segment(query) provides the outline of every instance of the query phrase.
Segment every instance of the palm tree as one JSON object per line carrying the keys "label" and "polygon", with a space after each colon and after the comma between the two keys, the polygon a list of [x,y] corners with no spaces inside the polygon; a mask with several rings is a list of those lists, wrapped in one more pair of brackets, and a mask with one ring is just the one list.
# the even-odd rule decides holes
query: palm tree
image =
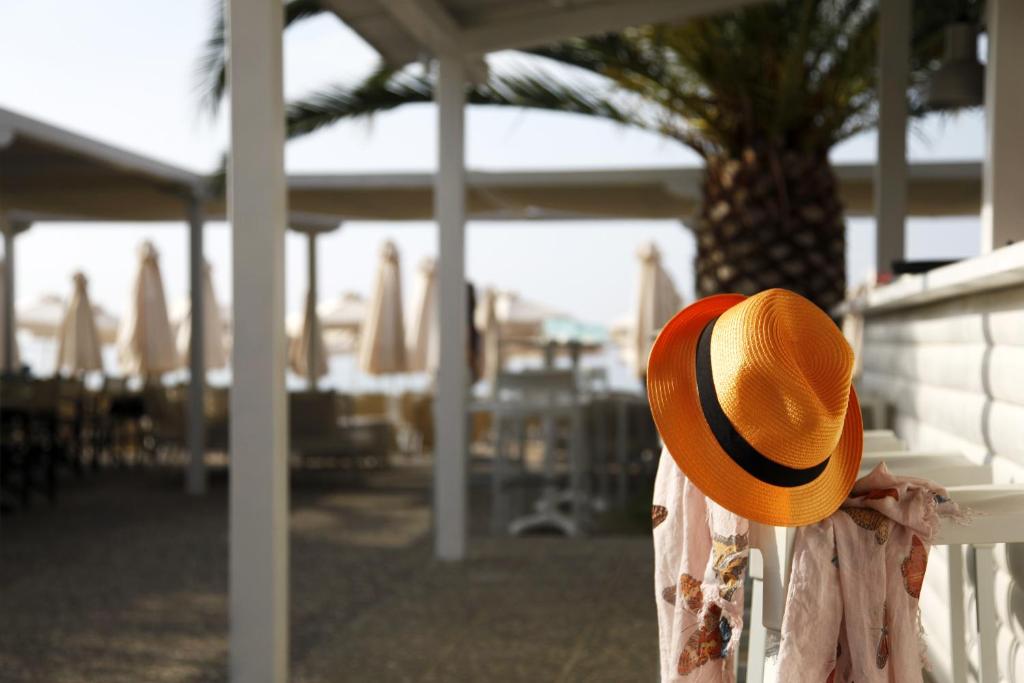
{"label": "palm tree", "polygon": [[[781,0],[673,25],[645,26],[529,50],[530,57],[507,69],[491,69],[485,82],[468,88],[469,104],[526,107],[589,115],[656,132],[691,148],[703,158],[706,169],[700,213],[690,223],[697,236],[696,286],[700,296],[723,292],[753,293],[769,287],[784,287],[803,294],[827,310],[845,297],[845,224],[836,181],[827,152],[838,143],[875,125],[877,109],[876,74],[878,0]],[[416,65],[398,69],[382,66],[360,82],[327,88],[288,104],[288,134],[298,136],[342,120],[365,117],[403,105],[433,100],[434,80],[430,70]],[[923,115],[923,79],[941,47],[940,28],[954,16],[978,18],[981,0],[946,0],[953,5],[916,2],[909,100],[911,115]],[[224,93],[224,34],[221,8],[201,64],[203,100],[214,112]],[[328,10],[316,0],[292,0],[286,4],[286,26]]]}

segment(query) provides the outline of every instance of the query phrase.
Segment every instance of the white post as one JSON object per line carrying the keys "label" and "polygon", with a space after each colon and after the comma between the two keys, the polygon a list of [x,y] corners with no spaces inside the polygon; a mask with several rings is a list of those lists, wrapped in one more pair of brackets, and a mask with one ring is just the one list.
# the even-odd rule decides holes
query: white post
{"label": "white post", "polygon": [[315,342],[318,338],[319,332],[318,325],[319,321],[316,312],[316,304],[318,300],[317,279],[317,252],[316,243],[317,231],[311,230],[307,233],[308,265],[308,290],[306,315],[310,326],[310,337],[307,346],[307,361],[308,387],[311,392],[317,391],[318,374],[317,370],[319,361],[317,354],[318,348]]}
{"label": "white post", "polygon": [[205,461],[205,421],[204,398],[206,383],[205,337],[204,282],[205,259],[203,246],[204,218],[201,197],[191,197],[188,204],[190,259],[190,356],[189,360],[190,378],[188,397],[188,438],[190,457],[186,478],[186,491],[192,495],[203,495],[207,488]]}
{"label": "white post", "polygon": [[904,259],[908,166],[906,156],[907,112],[907,90],[909,83],[911,28],[911,0],[886,0],[880,4],[878,55],[878,77],[879,111],[877,146],[877,162],[874,180],[874,195],[876,226],[876,270],[878,274],[891,272],[893,261]]}
{"label": "white post", "polygon": [[1024,240],[1024,139],[1020,127],[1024,101],[1024,4],[1018,0],[987,0],[988,55],[985,88],[986,144],[983,172],[983,196],[981,218],[981,252],[986,253],[1012,242]]}
{"label": "white post", "polygon": [[284,233],[286,221],[286,191],[284,169],[284,117],[282,66],[282,6],[280,0],[229,0],[228,28],[231,129],[228,211],[233,233],[233,350],[231,404],[229,613],[230,617],[230,680],[234,683],[284,683],[288,677],[288,477],[286,445],[287,407],[285,391],[284,278]]}
{"label": "white post", "polygon": [[15,227],[13,223],[7,216],[0,214],[0,228],[3,232],[4,248],[4,279],[3,324],[3,372],[11,372],[15,370],[14,350],[15,346],[16,323],[15,310]]}
{"label": "white post", "polygon": [[434,525],[436,558],[444,560],[462,560],[466,553],[467,525],[467,428],[466,405],[468,377],[465,345],[467,328],[466,291],[464,254],[465,228],[465,170],[464,147],[465,67],[460,58],[448,56],[438,58],[438,83],[436,97],[439,113],[439,164],[435,186],[435,214],[439,229],[438,301],[440,328],[440,346],[435,419],[436,442],[434,472]]}

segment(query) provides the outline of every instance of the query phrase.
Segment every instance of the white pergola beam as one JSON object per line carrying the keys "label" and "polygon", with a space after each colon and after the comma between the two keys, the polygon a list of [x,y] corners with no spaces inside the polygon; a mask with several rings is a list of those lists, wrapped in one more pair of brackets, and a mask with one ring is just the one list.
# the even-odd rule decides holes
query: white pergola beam
{"label": "white pergola beam", "polygon": [[459,57],[441,57],[438,61],[438,84],[436,96],[438,106],[439,164],[435,182],[434,202],[439,231],[438,302],[439,315],[440,349],[435,411],[434,496],[433,506],[434,516],[435,554],[438,559],[452,561],[465,558],[467,541],[467,415],[468,371],[466,363],[467,303],[465,272],[465,212],[466,180],[464,146],[464,120],[466,76],[464,64]]}
{"label": "white pergola beam", "polygon": [[1021,132],[1022,113],[1024,109],[1024,88],[1022,84],[1022,66],[1024,62],[1024,4],[1018,0],[987,0],[988,57],[986,69],[985,96],[986,131],[983,171],[981,226],[981,252],[986,253],[1012,242],[1024,241],[1024,136]]}
{"label": "white pergola beam", "polygon": [[624,27],[665,22],[675,22],[699,16],[724,12],[762,0],[642,0],[635,2],[606,3],[598,6],[584,4],[567,6],[563,9],[524,14],[484,21],[479,25],[464,29],[462,33],[466,51],[475,54],[484,54],[500,50],[534,47],[570,38],[620,30]]}
{"label": "white pergola beam", "polygon": [[404,29],[433,54],[438,57],[460,55],[463,51],[462,41],[460,28],[445,8],[436,0],[379,0],[380,4]]}
{"label": "white pergola beam", "polygon": [[284,280],[284,234],[287,217],[284,165],[285,120],[282,71],[282,12],[280,0],[229,0],[228,24],[231,146],[228,180],[228,209],[233,238],[233,337],[231,406],[229,614],[230,618],[230,680],[234,683],[286,683],[288,668],[288,530],[287,407],[285,391]]}
{"label": "white pergola beam", "polygon": [[206,382],[205,335],[206,312],[204,306],[204,275],[205,263],[203,242],[204,234],[204,216],[201,197],[195,196],[188,200],[189,241],[190,324],[189,362],[190,378],[188,393],[188,440],[190,456],[186,477],[186,491],[192,495],[203,495],[207,489],[207,477],[205,463],[205,417],[204,402]]}
{"label": "white pergola beam", "polygon": [[905,222],[907,211],[908,179],[908,165],[906,155],[907,122],[908,118],[907,89],[909,84],[912,0],[886,0],[880,3],[878,53],[878,74],[879,114],[877,144],[877,161],[873,186],[876,224],[876,273],[891,272],[893,262],[905,258]]}
{"label": "white pergola beam", "polygon": [[460,57],[464,61],[468,80],[475,83],[484,83],[487,78],[487,68],[481,54],[477,54],[467,51],[462,29],[438,0],[380,0],[381,5],[398,24],[435,57]]}

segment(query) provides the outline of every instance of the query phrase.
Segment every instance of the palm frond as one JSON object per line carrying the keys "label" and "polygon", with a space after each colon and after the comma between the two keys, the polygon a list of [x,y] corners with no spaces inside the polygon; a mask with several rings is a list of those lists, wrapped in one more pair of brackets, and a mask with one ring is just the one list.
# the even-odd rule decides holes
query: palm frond
{"label": "palm frond", "polygon": [[[196,89],[201,109],[216,115],[227,88],[227,59],[226,0],[214,0],[212,11],[213,19],[210,32],[196,65]],[[284,24],[286,28],[299,21],[327,11],[320,0],[289,0],[284,7]]]}
{"label": "palm frond", "polygon": [[[519,107],[581,114],[610,120],[621,124],[653,129],[659,129],[652,117],[644,117],[640,107],[633,108],[627,102],[617,102],[613,93],[575,83],[540,69],[520,69],[513,73],[491,72],[486,82],[468,89],[466,97],[469,104]],[[395,70],[382,65],[363,81],[351,86],[335,86],[288,104],[288,134],[294,136],[309,133],[341,120],[366,118],[411,103],[425,103],[434,101],[434,75],[417,69]]]}

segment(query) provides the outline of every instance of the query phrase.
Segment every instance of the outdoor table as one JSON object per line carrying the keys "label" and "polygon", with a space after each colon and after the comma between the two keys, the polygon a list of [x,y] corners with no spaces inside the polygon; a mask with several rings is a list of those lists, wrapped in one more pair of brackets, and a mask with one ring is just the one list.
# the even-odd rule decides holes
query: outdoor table
{"label": "outdoor table", "polygon": [[[507,400],[485,399],[472,401],[468,407],[470,414],[488,412],[494,416],[495,442],[494,470],[492,474],[493,505],[492,526],[496,532],[503,527],[515,536],[536,528],[553,526],[569,536],[577,536],[583,533],[586,522],[586,510],[593,503],[586,486],[586,453],[585,434],[582,428],[583,412],[590,399],[578,397],[574,400],[539,402],[524,400]],[[508,516],[507,499],[502,488],[506,469],[504,421],[514,420],[517,437],[522,444],[525,438],[525,422],[531,418],[540,418],[544,423],[544,447],[543,462],[545,483],[543,493],[535,505],[535,511],[504,523]],[[569,451],[570,480],[567,490],[558,490],[554,483],[554,419],[568,418],[572,424]],[[567,500],[571,504],[572,515],[564,514],[558,506]]]}

